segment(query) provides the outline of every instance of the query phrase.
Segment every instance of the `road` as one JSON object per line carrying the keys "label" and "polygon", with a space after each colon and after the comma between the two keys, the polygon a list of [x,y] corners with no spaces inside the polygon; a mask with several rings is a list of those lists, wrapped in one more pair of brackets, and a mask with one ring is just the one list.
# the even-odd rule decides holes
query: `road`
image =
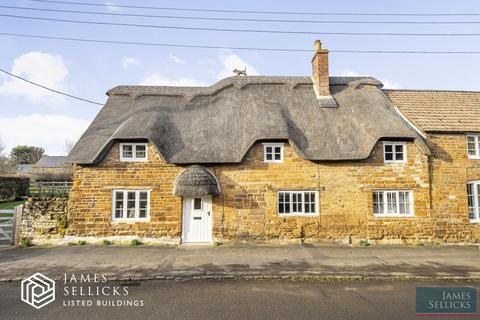
{"label": "road", "polygon": [[[239,319],[243,320],[252,319],[272,320],[289,319],[299,320],[306,319],[369,319],[415,319],[415,286],[467,286],[480,287],[480,282],[448,281],[306,281],[280,280],[206,280],[176,281],[159,280],[134,283],[128,283],[128,299],[144,306],[95,306],[95,297],[93,306],[63,306],[69,301],[74,300],[65,297],[65,286],[69,287],[68,294],[72,294],[71,287],[57,282],[57,296],[55,301],[37,311],[20,300],[20,285],[16,283],[0,283],[0,319],[66,319],[70,320],[81,319],[208,319]],[[117,286],[122,287],[119,283],[114,281],[99,284],[110,288]],[[89,299],[83,296],[78,299]]]}

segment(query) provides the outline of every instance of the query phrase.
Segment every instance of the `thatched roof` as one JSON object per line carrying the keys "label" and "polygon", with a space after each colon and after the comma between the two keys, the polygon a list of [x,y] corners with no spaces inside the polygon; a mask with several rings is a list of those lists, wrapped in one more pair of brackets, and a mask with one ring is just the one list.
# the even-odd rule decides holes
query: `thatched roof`
{"label": "thatched roof", "polygon": [[177,196],[190,197],[199,197],[209,195],[216,195],[220,194],[218,183],[215,177],[209,170],[202,166],[196,165],[192,165],[181,172],[177,177],[175,181],[174,187],[173,194]]}
{"label": "thatched roof", "polygon": [[100,162],[115,140],[146,139],[152,142],[167,163],[184,164],[219,163],[240,163],[251,146],[258,140],[288,140],[299,156],[309,160],[355,160],[367,158],[378,140],[384,138],[396,138],[415,141],[425,154],[429,154],[428,148],[420,135],[404,120],[381,90],[382,85],[378,80],[367,77],[330,77],[330,92],[338,107],[332,108],[330,103],[316,97],[310,77],[277,77],[249,76],[225,78],[211,87],[120,86],[108,91],[109,100],[71,152],[68,161],[80,164],[92,164]]}

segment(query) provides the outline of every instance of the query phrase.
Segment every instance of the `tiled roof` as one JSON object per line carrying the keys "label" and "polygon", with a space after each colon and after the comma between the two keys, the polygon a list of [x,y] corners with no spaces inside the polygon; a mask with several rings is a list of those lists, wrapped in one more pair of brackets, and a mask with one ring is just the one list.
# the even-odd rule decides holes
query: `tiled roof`
{"label": "tiled roof", "polygon": [[430,131],[447,132],[480,132],[480,92],[444,91],[422,90],[384,90],[385,93],[395,106],[401,111],[403,115],[421,130],[426,132]]}
{"label": "tiled roof", "polygon": [[66,161],[66,156],[51,156],[45,155],[41,157],[41,158],[38,162],[33,165],[34,167],[51,168],[59,168],[64,167],[66,166],[65,159]]}

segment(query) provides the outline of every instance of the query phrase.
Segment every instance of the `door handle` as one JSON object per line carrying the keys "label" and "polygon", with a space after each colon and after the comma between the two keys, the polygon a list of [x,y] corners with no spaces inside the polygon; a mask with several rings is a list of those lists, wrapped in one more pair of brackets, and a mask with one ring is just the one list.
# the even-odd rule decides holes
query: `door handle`
{"label": "door handle", "polygon": [[208,216],[210,216],[210,211],[207,212]]}

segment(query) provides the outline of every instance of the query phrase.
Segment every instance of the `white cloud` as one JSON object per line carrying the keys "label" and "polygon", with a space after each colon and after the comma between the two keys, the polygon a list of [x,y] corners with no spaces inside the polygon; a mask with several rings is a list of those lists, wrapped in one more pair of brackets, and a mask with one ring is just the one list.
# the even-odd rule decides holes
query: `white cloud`
{"label": "white cloud", "polygon": [[[56,90],[62,91],[67,87],[66,80],[69,72],[62,57],[58,55],[53,55],[48,53],[38,52],[30,52],[20,56],[14,60],[13,65],[11,69],[11,73],[25,78],[31,81]],[[0,84],[0,95],[10,95],[23,96],[36,103],[45,102],[60,102],[64,99],[57,94],[38,87],[16,78],[8,78]]]}
{"label": "white cloud", "polygon": [[105,4],[106,4],[108,9],[111,11],[121,11],[121,8],[117,6],[112,2],[110,1],[106,1]]}
{"label": "white cloud", "polygon": [[[399,83],[395,81],[392,81],[386,78],[381,77],[371,76],[380,80],[383,84],[385,89],[397,89],[401,87]],[[353,70],[349,69],[345,69],[341,72],[340,76],[349,77],[368,76],[370,75],[363,75]]]}
{"label": "white cloud", "polygon": [[185,61],[182,59],[172,54],[170,54],[168,58],[171,61],[177,64],[185,64]]}
{"label": "white cloud", "polygon": [[233,69],[237,69],[242,70],[245,68],[247,69],[247,75],[258,75],[258,73],[254,67],[245,61],[237,55],[233,53],[226,53],[219,56],[219,59],[223,67],[218,74],[217,77],[219,80],[234,75]]}
{"label": "white cloud", "polygon": [[23,115],[12,118],[8,118],[4,117],[0,118],[0,137],[8,150],[17,145],[30,145],[39,146],[45,148],[47,154],[52,155],[57,155],[64,154],[65,141],[68,139],[76,141],[83,133],[89,125],[90,121],[83,119],[60,115],[48,115],[33,114],[29,115]]}
{"label": "white cloud", "polygon": [[126,69],[130,66],[141,66],[141,62],[138,60],[132,57],[123,57],[120,62],[121,62],[122,67]]}
{"label": "white cloud", "polygon": [[170,86],[207,86],[208,84],[198,80],[189,78],[171,79],[168,78],[158,73],[154,73],[141,82],[140,85],[147,85]]}

